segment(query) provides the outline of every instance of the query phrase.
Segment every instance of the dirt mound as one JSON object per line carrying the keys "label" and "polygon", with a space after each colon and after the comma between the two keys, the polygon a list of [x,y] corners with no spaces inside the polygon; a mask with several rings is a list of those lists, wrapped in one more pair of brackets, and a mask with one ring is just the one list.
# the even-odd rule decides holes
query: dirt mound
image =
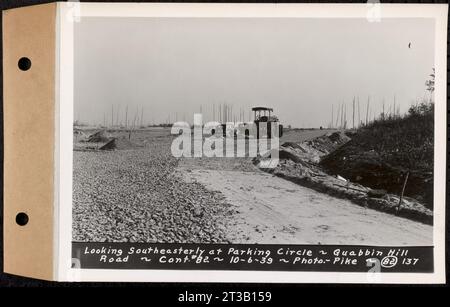
{"label": "dirt mound", "polygon": [[400,194],[407,174],[409,172],[408,180],[405,189],[405,195],[412,197],[420,201],[424,201],[428,208],[432,209],[433,199],[432,188],[433,176],[432,172],[415,171],[393,166],[388,163],[380,153],[374,150],[364,151],[352,144],[349,144],[339,149],[322,159],[321,164],[330,174],[338,174],[350,180],[372,188],[380,189],[384,189],[391,193]]}
{"label": "dirt mound", "polygon": [[317,167],[311,167],[305,164],[297,163],[290,160],[282,160],[276,169],[265,169],[265,171],[272,173],[277,176],[298,184],[312,189],[338,198],[347,199],[361,206],[393,214],[431,225],[433,224],[433,212],[417,200],[408,197],[404,197],[400,207],[398,205],[400,200],[398,195],[386,193],[381,196],[378,190],[371,189],[357,183],[342,180],[325,173]]}
{"label": "dirt mound", "polygon": [[[361,151],[352,147],[353,142],[348,135],[357,136],[355,133],[349,134],[342,132],[335,132],[315,139],[299,143],[287,142],[283,143],[279,151],[280,160],[276,168],[264,168],[264,160],[270,159],[270,154],[253,159],[253,163],[265,171],[293,182],[336,197],[350,200],[359,205],[377,210],[391,213],[428,224],[433,224],[433,212],[422,203],[421,199],[404,198],[399,208],[399,197],[400,191],[385,188],[391,186],[402,186],[405,174],[386,163],[378,152],[373,150]],[[380,184],[367,185],[367,178],[376,178]],[[416,180],[415,175],[411,173],[411,181]],[[391,178],[396,178],[396,182],[390,182]],[[324,171],[323,165],[329,166]],[[329,169],[340,170],[334,172]]]}
{"label": "dirt mound", "polygon": [[112,139],[107,143],[99,148],[101,150],[114,150],[116,147],[116,139],[114,138]]}
{"label": "dirt mound", "polygon": [[311,140],[306,141],[297,143],[295,142],[287,142],[283,143],[280,147],[280,159],[286,159],[291,160],[297,163],[304,162],[319,163],[322,157],[335,150],[350,140],[350,138],[343,132],[336,132],[332,133],[329,133]]}
{"label": "dirt mound", "polygon": [[279,159],[282,159],[291,160],[298,163],[302,161],[301,157],[293,150],[288,147],[286,148],[281,148],[279,151]]}
{"label": "dirt mound", "polygon": [[79,129],[74,128],[73,132],[74,136],[83,137],[87,137],[86,133],[83,131]]}
{"label": "dirt mound", "polygon": [[307,152],[297,143],[293,142],[286,142],[281,145],[284,147],[290,147],[294,149],[299,149],[303,151],[303,152]]}
{"label": "dirt mound", "polygon": [[335,150],[339,147],[351,140],[350,139],[344,132],[340,131],[339,131],[311,140],[306,143],[313,148],[327,154]]}
{"label": "dirt mound", "polygon": [[109,142],[110,140],[106,134],[106,131],[102,130],[100,130],[90,135],[86,140],[86,142],[99,143]]}
{"label": "dirt mound", "polygon": [[[265,168],[260,169],[295,183],[338,198],[347,199],[361,206],[393,214],[421,222],[427,224],[432,225],[433,221],[433,212],[420,202],[412,198],[404,197],[400,207],[398,206],[400,200],[398,195],[388,193],[384,191],[372,189],[358,183],[352,182],[341,177],[333,176],[326,173],[316,164],[302,160],[303,158],[299,156],[291,157],[296,153],[288,150],[288,154],[280,154],[280,161],[278,165],[275,169]],[[259,160],[255,158],[254,163],[259,166]]]}
{"label": "dirt mound", "polygon": [[335,143],[342,144],[347,142],[351,139],[350,138],[346,132],[341,132],[335,132],[329,135],[328,138],[331,141]]}
{"label": "dirt mound", "polygon": [[433,114],[428,114],[420,115],[416,114],[390,120],[377,121],[370,125],[359,130],[353,135],[351,140],[322,159],[320,164],[329,174],[340,175],[350,180],[372,188],[384,189],[391,193],[401,194],[407,173],[410,173],[405,188],[404,194],[425,203],[428,209],[433,209],[433,193],[434,119]]}
{"label": "dirt mound", "polygon": [[119,150],[123,150],[132,149],[143,147],[142,145],[139,145],[128,139],[128,137],[124,136],[116,138],[114,140],[115,149]]}

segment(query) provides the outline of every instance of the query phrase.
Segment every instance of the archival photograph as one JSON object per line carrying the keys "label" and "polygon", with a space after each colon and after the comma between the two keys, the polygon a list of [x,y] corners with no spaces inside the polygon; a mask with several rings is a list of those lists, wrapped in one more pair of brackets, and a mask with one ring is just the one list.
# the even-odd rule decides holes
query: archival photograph
{"label": "archival photograph", "polygon": [[74,23],[74,91],[72,242],[119,243],[159,243],[246,244],[396,246],[433,246],[433,221],[435,36],[435,24],[432,18],[389,18],[374,22],[363,18],[171,18],[83,17],[81,22]]}

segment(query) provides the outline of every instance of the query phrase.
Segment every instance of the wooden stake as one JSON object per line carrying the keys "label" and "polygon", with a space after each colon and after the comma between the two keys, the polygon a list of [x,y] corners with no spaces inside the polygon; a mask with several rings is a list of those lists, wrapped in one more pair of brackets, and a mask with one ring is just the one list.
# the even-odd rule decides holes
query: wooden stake
{"label": "wooden stake", "polygon": [[400,207],[402,203],[404,193],[408,178],[409,178],[409,170],[406,175],[404,183],[402,189],[399,201],[397,208],[399,211],[400,209]]}

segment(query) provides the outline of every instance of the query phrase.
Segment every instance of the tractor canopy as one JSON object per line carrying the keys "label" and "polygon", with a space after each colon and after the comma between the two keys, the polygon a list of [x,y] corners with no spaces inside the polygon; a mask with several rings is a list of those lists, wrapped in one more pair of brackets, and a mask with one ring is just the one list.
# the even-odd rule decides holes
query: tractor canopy
{"label": "tractor canopy", "polygon": [[253,107],[252,110],[254,113],[254,121],[257,122],[278,122],[278,118],[275,116],[271,114],[273,112],[273,108],[263,107]]}

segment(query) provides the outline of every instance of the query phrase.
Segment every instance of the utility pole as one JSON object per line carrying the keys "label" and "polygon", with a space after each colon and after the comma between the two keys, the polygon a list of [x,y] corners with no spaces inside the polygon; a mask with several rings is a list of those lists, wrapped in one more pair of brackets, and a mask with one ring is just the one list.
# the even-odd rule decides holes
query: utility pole
{"label": "utility pole", "polygon": [[354,130],[355,126],[355,97],[353,98],[352,111],[352,127]]}
{"label": "utility pole", "polygon": [[360,114],[360,104],[359,95],[357,98],[358,114],[358,128],[359,128],[361,123]]}
{"label": "utility pole", "polygon": [[112,105],[111,121],[111,126],[115,125],[114,124],[114,105]]}
{"label": "utility pole", "polygon": [[340,107],[338,104],[337,109],[336,123],[335,124],[336,128],[339,128],[339,124],[340,112]]}
{"label": "utility pole", "polygon": [[332,103],[332,107],[331,120],[331,124],[330,128],[333,128],[334,114],[334,106]]}
{"label": "utility pole", "polygon": [[347,127],[347,120],[346,116],[347,114],[346,112],[347,108],[345,103],[344,105],[344,129],[348,128]]}
{"label": "utility pole", "polygon": [[369,94],[368,98],[366,110],[366,119],[365,124],[367,127],[368,123],[369,110],[370,100],[370,96]]}
{"label": "utility pole", "polygon": [[120,104],[117,109],[116,118],[116,126],[119,126],[119,116]]}
{"label": "utility pole", "polygon": [[396,97],[394,93],[394,105],[393,109],[394,115],[394,119],[396,116]]}
{"label": "utility pole", "polygon": [[222,107],[223,108],[222,113],[222,123],[225,123],[226,121],[226,104],[224,103]]}

